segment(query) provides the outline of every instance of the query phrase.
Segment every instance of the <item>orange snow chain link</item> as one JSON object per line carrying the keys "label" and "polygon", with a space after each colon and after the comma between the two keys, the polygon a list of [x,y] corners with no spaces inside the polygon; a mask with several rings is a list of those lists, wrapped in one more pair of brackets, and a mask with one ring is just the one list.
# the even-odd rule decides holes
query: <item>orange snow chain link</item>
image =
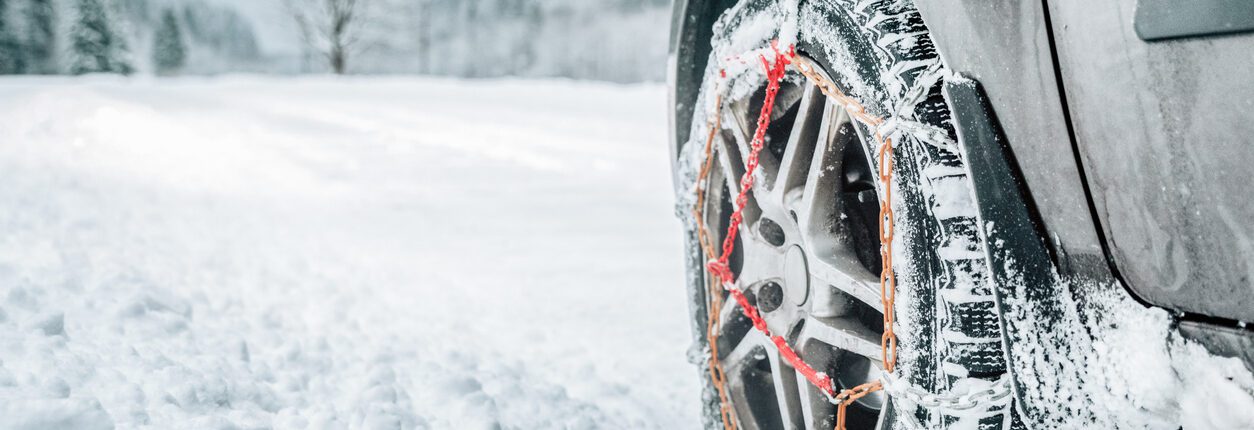
{"label": "orange snow chain link", "polygon": [[[708,278],[706,296],[707,308],[707,322],[706,331],[710,352],[709,372],[711,381],[716,388],[720,399],[720,414],[725,430],[736,430],[734,413],[729,404],[725,384],[725,375],[721,364],[718,359],[718,334],[721,330],[719,318],[722,306],[722,295],[718,292],[719,285],[714,278]],[[699,179],[696,185],[697,196],[692,215],[697,221],[699,242],[703,253],[709,259],[715,252],[709,234],[703,221],[703,208],[705,201],[705,181],[713,164],[712,149],[715,135],[721,128],[721,113],[722,95],[716,97],[716,114],[708,125],[709,133],[704,150],[705,161],[699,173]]]}
{"label": "orange snow chain link", "polygon": [[895,369],[897,341],[893,328],[895,320],[895,278],[892,269],[891,243],[894,236],[894,218],[891,206],[892,142],[878,130],[883,120],[868,113],[862,105],[842,92],[834,83],[820,75],[809,64],[792,62],[796,57],[795,49],[790,47],[787,53],[781,53],[773,41],[772,46],[775,53],[773,61],[761,55],[761,61],[767,73],[766,93],[748,155],[731,219],[718,258],[704,223],[705,188],[712,162],[713,142],[721,125],[722,94],[717,96],[715,111],[705,145],[705,162],[698,175],[696,185],[697,199],[693,211],[703,254],[710,260],[706,267],[713,276],[708,284],[707,301],[707,340],[710,346],[710,376],[719,393],[721,415],[725,429],[735,429],[735,417],[727,397],[724,372],[718,358],[717,344],[719,328],[718,315],[722,305],[722,296],[717,290],[717,285],[723,286],[737,302],[756,328],[767,336],[776,345],[781,356],[811,383],[830,397],[838,405],[836,430],[844,430],[847,406],[858,399],[884,388],[879,380],[838,392],[831,377],[806,364],[784,338],[772,334],[757,309],[736,286],[729,265],[729,259],[734,247],[734,241],[743,220],[743,210],[754,181],[753,174],[757,167],[759,154],[763,147],[775,99],[787,67],[791,65],[817,86],[824,95],[837,101],[852,117],[875,130],[874,136],[878,145],[879,166],[878,175],[883,193],[880,209],[880,237],[882,263],[880,281],[884,328],[881,343],[883,369],[890,374]]}

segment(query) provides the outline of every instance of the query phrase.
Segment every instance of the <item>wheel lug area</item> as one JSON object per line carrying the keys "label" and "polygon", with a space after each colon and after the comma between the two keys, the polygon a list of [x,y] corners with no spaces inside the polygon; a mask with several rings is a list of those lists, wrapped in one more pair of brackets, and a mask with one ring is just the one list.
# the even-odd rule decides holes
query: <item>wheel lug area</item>
{"label": "wheel lug area", "polygon": [[786,241],[786,236],[784,230],[779,224],[768,218],[762,217],[758,223],[758,232],[760,237],[773,246],[778,247],[783,246]]}
{"label": "wheel lug area", "polygon": [[780,308],[784,301],[784,292],[783,288],[779,283],[773,282],[768,282],[757,289],[757,305],[760,310],[764,312],[772,312]]}

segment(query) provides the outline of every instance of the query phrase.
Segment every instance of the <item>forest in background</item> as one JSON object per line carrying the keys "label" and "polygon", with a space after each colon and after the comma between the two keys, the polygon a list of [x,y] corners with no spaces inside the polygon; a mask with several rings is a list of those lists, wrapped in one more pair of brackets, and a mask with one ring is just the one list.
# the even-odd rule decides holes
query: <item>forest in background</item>
{"label": "forest in background", "polygon": [[420,74],[465,77],[557,77],[627,82],[663,80],[671,0],[0,0],[0,74],[34,74],[137,73],[158,75],[240,73],[281,73]]}

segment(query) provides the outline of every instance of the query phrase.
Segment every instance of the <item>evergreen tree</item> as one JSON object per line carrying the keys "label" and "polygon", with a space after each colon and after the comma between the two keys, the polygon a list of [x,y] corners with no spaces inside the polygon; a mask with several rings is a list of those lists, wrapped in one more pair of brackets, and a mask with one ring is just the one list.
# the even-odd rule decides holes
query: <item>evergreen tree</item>
{"label": "evergreen tree", "polygon": [[27,32],[25,42],[26,56],[29,60],[29,73],[51,74],[56,72],[55,48],[56,44],[55,12],[52,0],[30,0],[26,12]]}
{"label": "evergreen tree", "polygon": [[77,0],[78,19],[71,29],[71,51],[72,55],[71,72],[76,74],[95,73],[114,73],[129,74],[134,70],[126,59],[127,47],[122,35],[115,32],[110,24],[109,17],[101,0]]}
{"label": "evergreen tree", "polygon": [[23,48],[20,43],[9,23],[9,5],[7,0],[0,0],[0,74],[15,74],[24,73],[26,68],[25,56],[23,52]]}
{"label": "evergreen tree", "polygon": [[152,52],[153,60],[157,73],[162,74],[175,74],[184,67],[186,58],[186,48],[178,22],[173,12],[167,8],[163,13],[159,27],[155,33]]}

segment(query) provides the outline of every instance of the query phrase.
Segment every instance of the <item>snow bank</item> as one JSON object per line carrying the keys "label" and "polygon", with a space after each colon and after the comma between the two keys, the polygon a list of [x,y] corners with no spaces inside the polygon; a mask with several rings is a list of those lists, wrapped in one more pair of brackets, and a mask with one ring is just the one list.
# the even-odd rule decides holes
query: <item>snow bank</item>
{"label": "snow bank", "polygon": [[[1015,348],[1018,354],[1032,360],[1013,363],[1016,372],[1032,377],[1022,379],[1032,393],[1041,393],[1042,397],[1034,400],[1046,414],[1043,419],[1059,428],[1164,429],[1254,429],[1254,376],[1239,359],[1214,356],[1197,343],[1183,337],[1176,328],[1178,321],[1162,309],[1145,307],[1126,296],[1121,286],[1076,282],[1065,285],[1087,297],[1083,306],[1068,298],[1063,304],[1063,314],[1057,319],[1036,319]],[[1050,345],[1044,351],[1037,345]]]}

